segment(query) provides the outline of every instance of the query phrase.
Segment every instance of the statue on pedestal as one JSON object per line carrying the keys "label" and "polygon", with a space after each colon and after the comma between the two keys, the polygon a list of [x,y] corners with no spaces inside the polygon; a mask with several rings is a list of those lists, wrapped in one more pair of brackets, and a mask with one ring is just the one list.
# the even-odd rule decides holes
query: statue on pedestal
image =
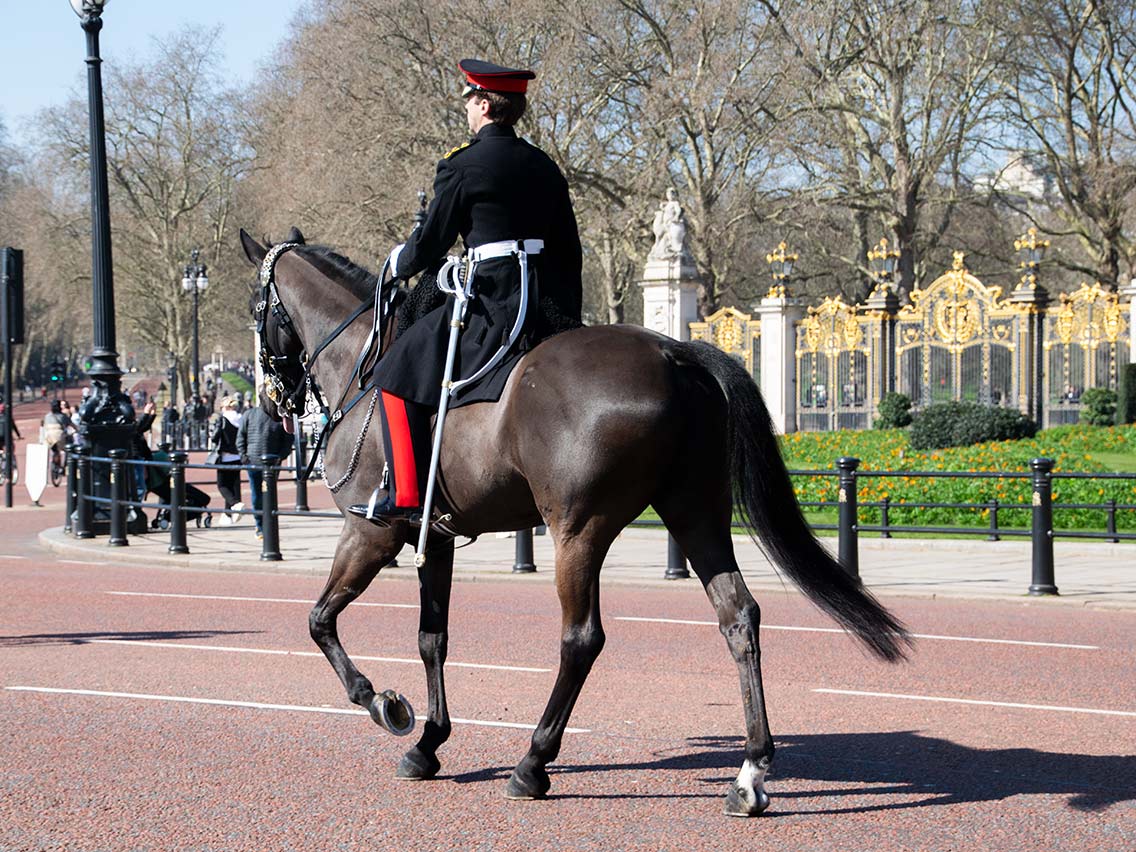
{"label": "statue on pedestal", "polygon": [[652,227],[655,238],[655,242],[649,253],[648,260],[673,260],[681,258],[685,250],[686,225],[682,208],[677,199],[677,192],[672,188],[668,188],[665,201],[661,202],[655,214]]}

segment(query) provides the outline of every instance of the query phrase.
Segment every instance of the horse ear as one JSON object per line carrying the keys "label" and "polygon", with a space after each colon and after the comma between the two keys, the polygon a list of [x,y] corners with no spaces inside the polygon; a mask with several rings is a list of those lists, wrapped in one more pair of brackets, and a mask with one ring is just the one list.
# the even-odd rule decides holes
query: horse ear
{"label": "horse ear", "polygon": [[306,244],[303,236],[299,229],[293,226],[288,236],[285,241],[300,244]]}
{"label": "horse ear", "polygon": [[242,228],[239,233],[242,246],[249,261],[254,265],[259,267],[263,261],[267,253],[267,248],[263,247]]}

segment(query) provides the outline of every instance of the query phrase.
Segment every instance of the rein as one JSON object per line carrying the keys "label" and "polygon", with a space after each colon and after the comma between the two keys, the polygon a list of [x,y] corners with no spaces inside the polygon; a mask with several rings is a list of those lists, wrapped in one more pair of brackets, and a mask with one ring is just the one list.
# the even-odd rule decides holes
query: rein
{"label": "rein", "polygon": [[[386,299],[381,298],[387,266],[380,275],[373,294],[359,306],[317,345],[310,356],[305,349],[299,354],[300,381],[289,390],[288,377],[282,372],[296,356],[273,355],[269,335],[269,315],[276,317],[276,332],[282,329],[295,335],[295,325],[281,299],[274,275],[276,263],[284,253],[303,244],[285,242],[272,247],[262,261],[258,278],[261,290],[260,298],[255,308],[256,329],[261,339],[259,358],[265,374],[264,389],[268,398],[288,415],[296,415],[303,405],[306,396],[310,393],[327,419],[314,445],[308,466],[302,475],[305,480],[309,478],[332,431],[358,403],[375,389],[370,378],[370,367],[381,353],[383,322],[389,319],[397,293],[394,288]],[[374,313],[370,332],[333,411],[327,404],[313,375],[314,365],[324,350],[361,316],[372,309]],[[357,380],[360,391],[344,406],[349,391]],[[340,487],[350,478],[354,465],[349,465],[348,474],[336,485]],[[275,342],[277,352],[280,348],[278,338]]]}

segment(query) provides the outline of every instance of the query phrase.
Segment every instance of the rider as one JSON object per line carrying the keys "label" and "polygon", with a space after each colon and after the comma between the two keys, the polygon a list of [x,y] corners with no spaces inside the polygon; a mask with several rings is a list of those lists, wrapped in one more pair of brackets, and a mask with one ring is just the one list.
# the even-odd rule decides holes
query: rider
{"label": "rider", "polygon": [[[491,359],[508,339],[521,305],[521,273],[513,248],[523,245],[529,263],[529,309],[520,337],[504,358],[478,381],[465,386],[455,394],[450,407],[498,399],[511,370],[525,352],[559,326],[579,323],[582,297],[580,240],[566,181],[558,167],[543,151],[517,136],[513,126],[525,111],[527,84],[536,74],[467,58],[458,64],[467,82],[462,92],[472,139],[450,151],[437,165],[433,199],[424,222],[388,259],[393,277],[407,278],[437,265],[460,234],[467,249],[467,261],[476,262],[473,293],[465,318],[453,374],[455,380],[469,376]],[[374,368],[375,386],[382,391],[380,411],[387,471],[370,504],[350,506],[350,512],[381,524],[419,509],[424,498],[430,446],[430,417],[439,407],[451,315],[450,305],[441,305],[417,321],[398,337]]]}
{"label": "rider", "polygon": [[44,442],[50,449],[53,458],[58,464],[61,450],[65,443],[67,434],[73,427],[70,419],[62,410],[62,403],[57,399],[52,399],[50,407],[50,411],[43,419],[42,423],[44,431]]}

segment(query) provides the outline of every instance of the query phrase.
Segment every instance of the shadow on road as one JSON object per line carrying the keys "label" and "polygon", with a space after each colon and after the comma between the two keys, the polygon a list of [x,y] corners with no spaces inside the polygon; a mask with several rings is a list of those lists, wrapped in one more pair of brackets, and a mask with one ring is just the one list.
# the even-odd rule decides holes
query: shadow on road
{"label": "shadow on road", "polygon": [[76,633],[34,634],[14,636],[0,636],[0,647],[14,647],[38,645],[77,645],[86,644],[96,640],[145,641],[164,641],[212,638],[222,636],[255,634],[264,632],[257,630],[171,630],[169,631],[141,631],[135,632],[115,631]]}
{"label": "shadow on road", "polygon": [[[1088,755],[1046,752],[1030,749],[977,749],[910,731],[878,733],[788,735],[776,738],[777,752],[769,779],[771,793],[779,805],[767,815],[860,813],[1001,800],[1018,795],[1067,796],[1067,807],[1080,812],[1101,812],[1118,803],[1136,801],[1136,757],[1129,755]],[[549,767],[552,774],[621,771],[711,771],[700,780],[723,787],[713,795],[725,794],[724,786],[734,778],[743,761],[742,740],[736,737],[690,738],[690,749],[640,762]],[[452,778],[463,783],[506,779],[512,769],[489,768]],[[793,810],[784,806],[795,799],[828,801],[834,806]],[[651,794],[632,793],[574,797],[579,798],[652,798]],[[815,790],[815,783],[851,785]],[[865,803],[864,797],[885,797],[877,803]],[[795,790],[794,781],[808,785]]]}

